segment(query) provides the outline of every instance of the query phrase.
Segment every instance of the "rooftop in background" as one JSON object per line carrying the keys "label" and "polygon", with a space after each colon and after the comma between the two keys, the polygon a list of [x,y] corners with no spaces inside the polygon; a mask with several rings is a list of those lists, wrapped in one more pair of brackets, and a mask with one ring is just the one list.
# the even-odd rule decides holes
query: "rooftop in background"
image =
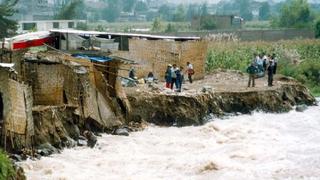
{"label": "rooftop in background", "polygon": [[107,32],[89,31],[76,30],[66,29],[52,29],[54,30],[50,30],[50,32],[61,33],[75,34],[88,35],[97,35],[97,36],[101,35],[120,36],[132,37],[140,38],[144,38],[152,40],[162,39],[177,40],[199,40],[202,38],[198,37],[194,37],[190,36],[186,37],[172,36],[166,36],[156,35],[144,34],[126,33],[121,33]]}

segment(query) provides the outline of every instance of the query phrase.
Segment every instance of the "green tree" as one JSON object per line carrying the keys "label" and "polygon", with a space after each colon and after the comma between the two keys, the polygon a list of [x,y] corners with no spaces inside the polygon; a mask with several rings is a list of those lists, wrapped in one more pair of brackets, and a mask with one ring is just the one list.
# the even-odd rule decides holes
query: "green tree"
{"label": "green tree", "polygon": [[108,7],[104,9],[102,13],[102,17],[109,22],[113,22],[117,20],[116,19],[120,16],[121,8],[122,10],[121,6],[121,2],[118,0],[107,0],[108,6]]}
{"label": "green tree", "polygon": [[177,7],[177,8],[176,12],[175,12],[173,20],[177,22],[181,22],[186,20],[186,14],[184,6],[181,4]]}
{"label": "green tree", "polygon": [[259,20],[268,20],[270,16],[270,6],[268,2],[264,2],[263,4],[262,2],[262,5],[259,9]]}
{"label": "green tree", "polygon": [[167,27],[165,31],[167,33],[177,32],[177,28],[173,25],[170,23],[167,25]]}
{"label": "green tree", "polygon": [[17,22],[13,20],[9,19],[9,17],[13,16],[16,11],[14,8],[18,0],[4,0],[0,5],[0,38],[8,37],[8,36],[12,35],[16,32],[17,28]]}
{"label": "green tree", "polygon": [[173,12],[172,11],[168,5],[163,5],[159,8],[158,12],[161,17],[162,18],[167,21],[171,21],[173,16]]}
{"label": "green tree", "polygon": [[158,16],[157,18],[155,18],[152,24],[152,31],[159,32],[161,31],[162,25],[161,20]]}
{"label": "green tree", "polygon": [[319,17],[315,24],[315,32],[316,38],[320,38],[320,17]]}
{"label": "green tree", "polygon": [[79,22],[78,24],[77,22],[76,29],[79,30],[88,30],[89,29],[87,23]]}
{"label": "green tree", "polygon": [[200,9],[198,5],[196,4],[190,4],[188,7],[188,9],[186,15],[187,20],[191,21],[193,18],[193,17],[201,15],[199,13],[199,9]]}
{"label": "green tree", "polygon": [[83,11],[84,7],[84,3],[83,0],[73,0],[68,3],[68,4],[63,7],[55,17],[55,19],[65,20],[78,19],[84,18],[83,14],[84,15],[85,13]]}
{"label": "green tree", "polygon": [[281,27],[301,28],[309,27],[310,26],[313,19],[311,15],[310,8],[308,3],[307,0],[292,0],[286,2],[281,9],[280,14],[277,21],[277,25]]}
{"label": "green tree", "polygon": [[208,10],[207,3],[206,2],[202,4],[200,10],[200,14],[201,16],[205,16],[209,15]]}
{"label": "green tree", "polygon": [[123,4],[123,11],[126,12],[131,12],[133,9],[135,5],[137,0],[125,0]]}
{"label": "green tree", "polygon": [[148,10],[148,7],[146,3],[142,1],[138,1],[136,4],[135,9],[136,12],[144,12]]}
{"label": "green tree", "polygon": [[250,9],[250,0],[239,0],[238,3],[239,3],[240,11],[240,16],[245,19],[245,20],[250,21],[253,19],[253,15]]}
{"label": "green tree", "polygon": [[216,28],[216,23],[214,19],[210,16],[201,16],[200,23],[200,28],[204,30],[212,30]]}

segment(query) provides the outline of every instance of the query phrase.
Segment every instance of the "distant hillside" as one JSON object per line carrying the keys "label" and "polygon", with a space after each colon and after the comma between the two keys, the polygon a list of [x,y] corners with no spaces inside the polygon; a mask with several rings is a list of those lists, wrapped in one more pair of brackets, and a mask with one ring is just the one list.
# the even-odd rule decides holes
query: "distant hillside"
{"label": "distant hillside", "polygon": [[[193,3],[202,3],[206,2],[210,4],[214,4],[219,2],[222,1],[229,1],[227,0],[166,0],[170,3],[177,4],[183,4],[188,3],[186,4]],[[262,2],[264,1],[273,2],[277,2],[286,1],[284,0],[270,0],[272,1],[268,0],[255,0],[258,1]],[[307,0],[311,3],[320,3],[320,1],[318,0]]]}

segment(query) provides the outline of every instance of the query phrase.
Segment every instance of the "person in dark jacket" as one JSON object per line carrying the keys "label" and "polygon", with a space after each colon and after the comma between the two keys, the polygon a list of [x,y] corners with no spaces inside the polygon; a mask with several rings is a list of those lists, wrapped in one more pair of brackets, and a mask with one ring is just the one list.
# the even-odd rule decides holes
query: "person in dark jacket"
{"label": "person in dark jacket", "polygon": [[276,57],[276,54],[274,54],[272,55],[273,67],[273,74],[276,74],[278,61]]}
{"label": "person in dark jacket", "polygon": [[248,87],[250,87],[252,81],[252,87],[255,87],[255,75],[257,72],[257,68],[254,63],[250,63],[252,64],[247,68],[247,72],[249,75]]}
{"label": "person in dark jacket", "polygon": [[166,88],[171,88],[172,82],[172,66],[170,63],[167,67],[167,69],[165,74]]}
{"label": "person in dark jacket", "polygon": [[182,82],[182,77],[181,70],[178,68],[177,67],[175,71],[176,75],[176,80],[175,84],[176,82],[176,87],[178,92],[181,92]]}
{"label": "person in dark jacket", "polygon": [[[171,69],[171,76],[172,78],[171,89],[173,89],[174,85],[177,85],[176,80],[177,82],[177,74],[176,76],[177,65],[175,64],[173,64],[173,67]],[[177,86],[176,87],[177,89]]]}
{"label": "person in dark jacket", "polygon": [[268,75],[268,85],[269,87],[273,86],[273,81],[274,67],[274,63],[272,59],[269,63],[269,65],[267,69]]}

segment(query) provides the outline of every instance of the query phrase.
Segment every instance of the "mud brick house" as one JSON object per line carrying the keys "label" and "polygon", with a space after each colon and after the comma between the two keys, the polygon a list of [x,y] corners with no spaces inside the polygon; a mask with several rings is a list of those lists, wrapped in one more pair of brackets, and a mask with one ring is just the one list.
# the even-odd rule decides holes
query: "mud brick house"
{"label": "mud brick house", "polygon": [[129,51],[127,52],[122,51],[118,52],[120,57],[121,56],[134,60],[139,64],[136,66],[137,70],[137,76],[141,78],[146,77],[149,72],[153,72],[156,77],[160,80],[164,80],[165,72],[168,64],[177,64],[178,67],[181,66],[186,70],[186,63],[190,61],[193,65],[196,72],[194,76],[195,79],[200,79],[204,78],[205,72],[205,63],[207,48],[207,44],[205,41],[197,40],[187,40],[183,41],[178,39],[159,39],[151,40],[140,38],[130,38],[129,41]]}
{"label": "mud brick house", "polygon": [[124,63],[124,59],[114,57],[109,61],[99,63],[84,59],[75,58],[71,56],[54,51],[45,51],[47,52],[27,53],[22,56],[10,59],[14,63],[0,63],[0,139],[1,147],[9,151],[20,150],[24,148],[31,148],[48,142],[56,147],[60,147],[69,144],[70,138],[77,139],[80,131],[85,129],[101,131],[114,128],[122,125],[129,114],[130,108],[118,79],[118,69],[120,65]]}
{"label": "mud brick house", "polygon": [[[48,32],[38,32],[21,35],[8,39],[4,43],[4,47],[9,53],[1,54],[1,62],[5,62],[0,65],[0,120],[1,132],[0,141],[6,149],[19,149],[33,145],[39,145],[49,143],[59,147],[70,143],[68,137],[77,138],[81,130],[105,131],[123,125],[126,120],[130,120],[131,112],[130,104],[122,88],[119,77],[127,78],[129,67],[136,66],[139,78],[143,78],[151,71],[162,81],[166,68],[168,64],[175,64],[185,67],[188,61],[194,65],[196,79],[203,78],[205,73],[205,59],[207,46],[206,42],[197,37],[180,37],[148,35],[66,30],[56,30]],[[44,45],[50,50],[34,53],[27,48]],[[98,49],[93,41],[103,41]],[[77,53],[81,56],[88,56],[89,58],[76,57]],[[88,47],[82,47],[87,43]]]}
{"label": "mud brick house", "polygon": [[[120,33],[114,33],[90,31],[66,30],[52,30],[51,33],[57,38],[57,48],[62,50],[73,51],[81,48],[81,43],[79,38],[75,38],[75,36],[84,37],[94,40],[99,39],[109,39],[118,46],[117,50],[112,49],[112,54],[116,56],[132,60],[138,63],[136,66],[137,74],[138,78],[146,77],[149,72],[153,72],[158,79],[162,80],[163,78],[168,64],[176,64],[185,68],[187,62],[191,62],[194,65],[195,73],[194,79],[202,79],[205,74],[205,63],[207,48],[207,42],[202,40],[200,37],[186,37],[166,36],[142,34]],[[99,46],[101,51],[108,51],[101,46]],[[127,74],[122,74],[123,76],[127,76]]]}
{"label": "mud brick house", "polygon": [[34,133],[33,125],[32,108],[33,101],[31,88],[26,83],[20,82],[17,78],[17,74],[13,68],[13,64],[4,63],[0,63],[0,113],[1,141],[3,148],[13,148],[30,147],[31,139]]}

